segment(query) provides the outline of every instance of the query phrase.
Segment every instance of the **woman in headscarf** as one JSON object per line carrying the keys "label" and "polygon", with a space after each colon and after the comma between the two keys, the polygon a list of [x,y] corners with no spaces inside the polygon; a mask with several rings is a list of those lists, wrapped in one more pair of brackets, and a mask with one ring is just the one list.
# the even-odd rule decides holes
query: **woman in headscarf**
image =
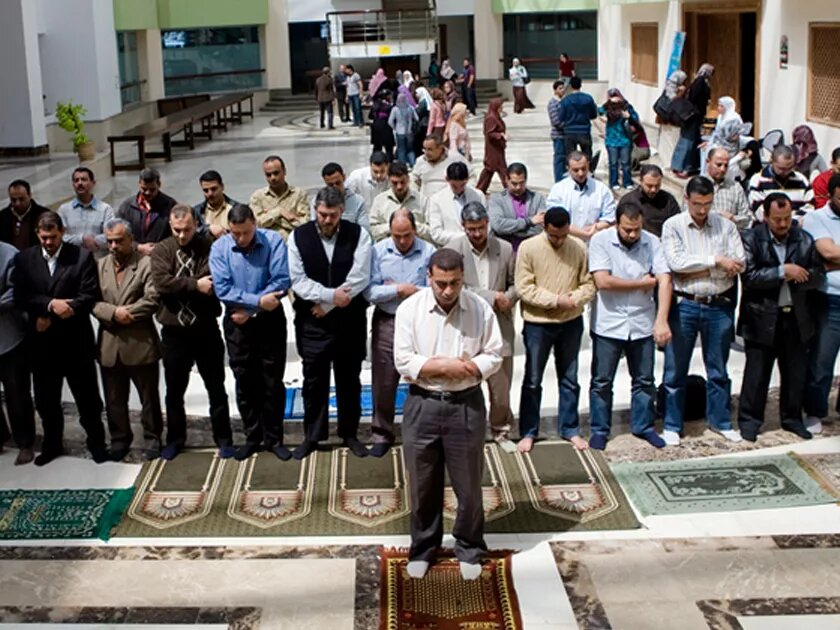
{"label": "woman in headscarf", "polygon": [[687,89],[688,76],[684,71],[676,69],[666,81],[665,92],[669,99],[672,99],[684,96]]}
{"label": "woman in headscarf", "polygon": [[446,125],[445,106],[445,100],[442,90],[434,87],[431,91],[432,103],[430,109],[430,114],[426,132],[427,136],[436,133],[443,137]]}
{"label": "woman in headscarf", "polygon": [[818,174],[828,170],[828,166],[824,158],[819,155],[817,142],[812,130],[806,125],[799,125],[793,131],[792,142],[796,155],[797,162],[795,168],[810,181],[815,170]]}
{"label": "woman in headscarf", "polygon": [[440,73],[440,75],[444,82],[453,80],[456,75],[455,71],[451,65],[448,57],[445,57],[442,62]]}
{"label": "woman in headscarf", "polygon": [[416,104],[416,112],[418,119],[417,127],[418,132],[414,134],[413,145],[415,155],[421,155],[423,150],[422,146],[428,126],[430,115],[430,108],[433,100],[428,90],[423,85],[417,85],[415,90]]}
{"label": "woman in headscarf", "polygon": [[368,91],[372,98],[376,98],[379,90],[387,80],[387,77],[383,69],[380,67],[372,77],[369,83]]}
{"label": "woman in headscarf", "polygon": [[507,140],[506,126],[502,118],[503,102],[501,98],[494,98],[490,101],[484,120],[483,127],[485,143],[483,168],[479,177],[476,188],[486,194],[494,173],[498,174],[503,187],[507,186],[508,177],[507,173],[505,152]]}
{"label": "woman in headscarf", "polygon": [[509,70],[509,77],[512,87],[514,99],[514,113],[518,114],[523,112],[526,109],[534,109],[534,104],[528,99],[526,88],[526,82],[528,79],[528,75],[527,71],[518,58],[513,58],[511,67]]}
{"label": "woman in headscarf", "polygon": [[607,100],[599,107],[598,114],[606,118],[605,145],[608,153],[610,185],[614,191],[619,189],[619,167],[621,171],[623,186],[627,189],[633,188],[633,183],[631,171],[631,159],[634,131],[634,127],[639,121],[638,115],[632,106],[626,100],[618,88],[610,88],[607,92]]}
{"label": "woman in headscarf", "polygon": [[391,98],[391,93],[388,91],[381,91],[378,97],[374,99],[372,107],[369,115],[372,122],[371,131],[371,139],[370,141],[374,151],[384,151],[388,157],[389,162],[393,160],[393,153],[395,144],[395,140],[393,132],[389,124],[389,120],[392,107]]}
{"label": "woman in headscarf", "polygon": [[442,90],[444,94],[445,108],[445,112],[447,116],[453,111],[454,105],[462,101],[461,96],[454,84],[451,80],[448,80],[443,83]]}
{"label": "woman in headscarf", "polygon": [[412,83],[414,83],[414,77],[413,73],[409,70],[405,70],[403,73],[402,84],[410,88]]}
{"label": "woman in headscarf", "polygon": [[418,120],[417,113],[409,104],[404,93],[397,96],[396,106],[391,110],[388,123],[393,131],[396,141],[397,159],[413,167],[416,160],[413,145],[413,138]]}
{"label": "woman in headscarf", "polygon": [[706,174],[706,157],[711,149],[717,147],[725,149],[730,157],[730,170],[727,174],[727,178],[734,182],[740,172],[739,163],[745,156],[741,149],[741,137],[749,134],[752,128],[751,124],[744,122],[736,110],[736,101],[731,97],[725,96],[718,99],[718,116],[715,127],[707,142],[700,143],[700,153],[701,173]]}
{"label": "woman in headscarf", "polygon": [[691,107],[686,110],[686,114],[680,117],[680,138],[677,144],[672,161],[672,169],[677,177],[686,179],[699,171],[700,161],[698,148],[701,138],[701,129],[711,95],[710,80],[714,72],[714,66],[705,62],[698,71],[686,94],[686,98]]}
{"label": "woman in headscarf", "polygon": [[404,95],[409,103],[412,107],[416,107],[418,103],[417,102],[412,92],[412,86],[401,83],[396,91],[397,95]]}
{"label": "woman in headscarf", "polygon": [[465,104],[461,103],[457,103],[454,107],[448,119],[444,136],[444,140],[448,143],[450,156],[460,159],[459,155],[470,162],[472,161],[471,146],[468,132],[466,128],[466,117],[467,109]]}

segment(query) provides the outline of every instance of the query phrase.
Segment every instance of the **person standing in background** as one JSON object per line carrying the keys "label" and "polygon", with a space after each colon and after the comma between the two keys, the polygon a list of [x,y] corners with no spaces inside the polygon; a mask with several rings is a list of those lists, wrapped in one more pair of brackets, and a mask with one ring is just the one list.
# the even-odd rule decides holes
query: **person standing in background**
{"label": "person standing in background", "polygon": [[320,114],[320,128],[325,129],[325,113],[327,113],[328,125],[328,129],[334,129],[334,125],[333,118],[334,114],[333,109],[333,101],[336,95],[333,77],[331,75],[329,66],[325,66],[322,70],[322,75],[316,80],[315,87],[315,92],[316,100],[319,106]]}
{"label": "person standing in background", "polygon": [[340,64],[338,73],[335,75],[334,80],[335,95],[338,106],[338,114],[342,122],[349,122],[349,110],[347,100],[347,80],[346,67],[344,64]]}
{"label": "person standing in background", "polygon": [[518,114],[522,113],[525,109],[534,109],[534,105],[529,99],[527,95],[526,84],[530,80],[526,68],[520,64],[519,58],[514,58],[511,67],[508,72],[512,87],[514,99],[514,113]]}
{"label": "person standing in background", "polygon": [[486,195],[494,173],[499,175],[502,186],[506,187],[508,178],[505,151],[507,142],[506,125],[502,119],[503,103],[502,98],[495,98],[490,101],[483,123],[485,140],[484,165],[475,187]]}

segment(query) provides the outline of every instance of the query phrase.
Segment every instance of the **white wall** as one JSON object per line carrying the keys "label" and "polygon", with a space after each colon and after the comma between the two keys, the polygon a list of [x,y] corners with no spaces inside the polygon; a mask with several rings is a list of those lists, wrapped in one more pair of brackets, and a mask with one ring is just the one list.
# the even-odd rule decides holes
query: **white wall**
{"label": "white wall", "polygon": [[369,9],[377,10],[382,8],[381,0],[288,0],[288,19],[289,23],[302,22],[324,22],[326,18],[326,13],[336,11],[359,11]]}
{"label": "white wall", "polygon": [[[760,22],[761,52],[760,77],[760,107],[759,122],[762,133],[777,128],[783,129],[787,141],[794,127],[800,124],[808,124],[814,132],[822,154],[828,159],[832,150],[840,144],[840,128],[826,125],[807,120],[808,52],[808,22],[840,22],[837,0],[809,0],[805,2],[792,2],[788,0],[763,0],[763,16]],[[789,64],[787,69],[779,69],[779,51],[780,39],[783,34],[789,37]]]}
{"label": "white wall", "polygon": [[488,2],[491,0],[437,0],[437,12],[438,16],[468,16],[474,14],[476,2]]}
{"label": "white wall", "polygon": [[470,57],[472,54],[469,47],[470,37],[470,20],[466,17],[447,17],[443,18],[439,18],[439,24],[447,26],[447,51],[450,58],[450,62],[460,75],[462,71],[462,61],[464,57]]}

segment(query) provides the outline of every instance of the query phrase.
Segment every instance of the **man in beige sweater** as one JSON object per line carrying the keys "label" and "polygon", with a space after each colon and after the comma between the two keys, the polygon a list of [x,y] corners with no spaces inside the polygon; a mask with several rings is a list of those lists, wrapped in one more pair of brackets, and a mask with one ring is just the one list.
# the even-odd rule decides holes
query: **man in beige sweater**
{"label": "man in beige sweater", "polygon": [[586,248],[581,240],[569,236],[570,214],[563,207],[552,207],[545,213],[544,232],[526,240],[520,245],[515,270],[515,285],[521,300],[521,308],[524,321],[523,334],[526,350],[525,374],[522,385],[519,418],[521,440],[518,445],[519,452],[529,452],[539,431],[543,373],[550,354],[553,350],[559,384],[558,429],[562,437],[583,451],[588,444],[579,434],[578,400],[580,388],[578,382],[578,357],[583,329],[582,308],[595,297],[594,281],[588,271]]}

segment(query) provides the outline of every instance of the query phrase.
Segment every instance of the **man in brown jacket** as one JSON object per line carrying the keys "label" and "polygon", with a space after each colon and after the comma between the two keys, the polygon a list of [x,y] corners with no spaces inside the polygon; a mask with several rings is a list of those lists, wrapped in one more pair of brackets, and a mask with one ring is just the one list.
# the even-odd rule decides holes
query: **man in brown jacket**
{"label": "man in brown jacket", "polygon": [[335,98],[335,90],[333,78],[329,67],[325,66],[322,71],[322,75],[316,81],[315,87],[316,97],[320,110],[320,128],[324,130],[324,115],[327,111],[328,122],[328,126],[330,130],[334,129],[333,118],[333,102]]}
{"label": "man in brown jacket", "polygon": [[98,274],[102,297],[93,307],[93,314],[99,322],[98,355],[106,398],[106,411],[111,439],[111,459],[121,461],[129,451],[133,436],[130,424],[128,404],[130,381],[135,384],[142,406],[141,419],[143,427],[146,456],[150,460],[159,456],[163,423],[159,392],[159,376],[160,340],[152,318],[158,306],[158,294],[152,281],[150,259],[136,252],[130,223],[118,218],[107,221],[104,226],[104,235],[111,255],[98,260]]}

